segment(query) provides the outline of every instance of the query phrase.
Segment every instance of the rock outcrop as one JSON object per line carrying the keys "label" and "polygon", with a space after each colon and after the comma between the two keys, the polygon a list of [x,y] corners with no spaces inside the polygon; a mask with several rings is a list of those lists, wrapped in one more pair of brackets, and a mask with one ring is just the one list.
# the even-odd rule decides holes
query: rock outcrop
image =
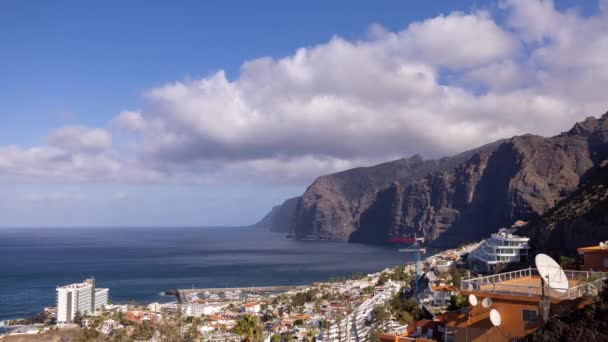
{"label": "rock outcrop", "polygon": [[537,251],[557,255],[572,254],[576,252],[576,248],[583,246],[591,246],[596,245],[601,241],[608,241],[608,161],[604,161],[598,169],[573,193],[537,219],[531,222],[522,229],[522,233],[531,237],[531,246]]}
{"label": "rock outcrop", "polygon": [[452,157],[438,160],[424,160],[418,156],[366,168],[359,168],[318,178],[305,192],[296,209],[293,228],[298,239],[321,239],[344,240],[361,243],[382,243],[393,237],[416,233],[435,245],[449,246],[483,237],[500,227],[509,225],[516,220],[533,220],[575,191],[581,182],[598,168],[599,164],[608,154],[608,113],[598,119],[591,117],[576,125],[568,132],[549,138],[533,135],[518,136]]}
{"label": "rock outcrop", "polygon": [[294,230],[293,235],[300,239],[314,239],[347,240],[359,225],[360,217],[376,199],[378,192],[388,187],[395,181],[404,184],[408,184],[433,172],[452,169],[479,151],[491,151],[499,145],[500,141],[451,157],[434,160],[424,160],[418,155],[389,162],[370,167],[357,168],[334,174],[319,177],[304,193],[296,209]]}
{"label": "rock outcrop", "polygon": [[293,230],[294,220],[296,207],[301,197],[297,197],[291,198],[285,201],[280,205],[273,207],[270,212],[265,215],[259,222],[254,225],[254,227],[269,230],[275,232],[289,232]]}

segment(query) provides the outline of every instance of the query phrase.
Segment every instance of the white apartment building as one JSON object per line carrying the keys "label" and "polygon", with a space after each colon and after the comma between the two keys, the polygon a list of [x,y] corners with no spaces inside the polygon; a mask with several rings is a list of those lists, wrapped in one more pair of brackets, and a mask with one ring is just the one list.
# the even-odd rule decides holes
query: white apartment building
{"label": "white apartment building", "polygon": [[57,287],[57,321],[59,324],[72,323],[77,311],[84,315],[91,314],[101,309],[103,305],[106,305],[108,301],[109,289],[96,289],[95,284],[95,278],[90,278],[78,283]]}
{"label": "white apartment building", "polygon": [[527,258],[529,247],[528,243],[529,237],[519,236],[514,234],[516,228],[501,228],[497,233],[493,233],[490,238],[485,240],[475,249],[469,253],[468,260],[469,264],[477,271],[481,273],[494,272],[498,266],[510,263],[515,263],[523,261]]}
{"label": "white apartment building", "polygon": [[95,294],[94,311],[100,311],[104,306],[108,304],[109,298],[109,289],[107,288],[96,288],[95,290]]}

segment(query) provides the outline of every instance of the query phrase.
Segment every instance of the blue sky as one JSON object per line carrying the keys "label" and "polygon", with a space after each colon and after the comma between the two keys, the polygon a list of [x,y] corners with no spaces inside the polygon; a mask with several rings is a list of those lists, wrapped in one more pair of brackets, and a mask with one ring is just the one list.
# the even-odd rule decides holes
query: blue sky
{"label": "blue sky", "polygon": [[[253,223],[273,205],[302,192],[318,174],[420,153],[426,157],[442,156],[498,138],[530,131],[541,134],[553,134],[603,106],[591,91],[577,97],[564,88],[546,86],[546,74],[560,84],[578,84],[563,71],[574,66],[582,68],[598,67],[593,61],[582,66],[573,59],[554,64],[539,60],[541,50],[558,53],[575,50],[565,38],[588,24],[586,33],[600,41],[604,32],[594,23],[602,18],[601,1],[518,2],[468,1],[317,1],[295,2],[261,1],[185,1],[181,3],[153,1],[109,1],[94,4],[77,1],[34,2],[26,1],[4,1],[0,3],[0,116],[0,146],[16,146],[14,150],[0,152],[0,181],[6,192],[0,200],[1,226],[116,225],[233,225]],[[463,136],[437,133],[403,138],[398,149],[388,147],[403,134],[379,126],[377,136],[364,137],[356,124],[349,128],[333,126],[348,114],[380,121],[399,122],[405,132],[418,130],[408,113],[395,112],[390,120],[367,109],[393,102],[387,94],[411,91],[400,79],[386,82],[396,85],[362,105],[352,98],[362,99],[360,90],[384,76],[397,76],[396,69],[383,69],[392,63],[393,59],[436,80],[432,87],[472,93],[471,104],[454,107],[453,112],[481,107],[486,111],[458,119],[454,127],[444,127],[445,132],[464,131]],[[111,146],[95,147],[95,152],[56,147],[49,139],[53,132],[67,126],[76,126],[111,135]],[[348,72],[333,74],[320,61],[342,53],[360,57],[373,48],[378,50],[359,62],[360,70],[371,70],[366,78],[347,80],[348,89],[341,83]],[[521,114],[538,113],[538,119],[524,124],[509,120],[506,114],[486,115],[493,109],[484,95],[499,96],[503,101],[527,93],[518,103],[530,101]],[[481,50],[501,39],[505,43],[482,55],[463,54],[458,60],[439,50],[442,37],[462,27],[463,49]],[[274,103],[276,99],[308,96],[313,90],[324,96],[299,101],[315,108],[291,117],[282,117],[280,111],[294,103]],[[67,153],[76,165],[49,165],[51,159],[33,160],[37,147],[52,153]],[[555,37],[525,15],[534,11],[540,17],[567,22]],[[146,128],[117,128],[117,119],[127,110],[146,121]],[[304,72],[327,75],[303,86],[275,81]],[[80,161],[97,167],[138,169],[137,175],[91,170],[82,171]],[[452,107],[419,109],[431,123]],[[348,110],[336,109],[336,103],[319,105],[318,100],[329,96],[349,105]],[[242,65],[267,55],[272,61],[241,72]],[[487,44],[476,37],[475,26],[493,30]],[[505,76],[505,82],[497,84],[486,77],[488,71]],[[555,125],[542,125],[546,111],[556,114]],[[268,86],[276,90],[269,96],[251,90]],[[175,96],[175,86],[190,90],[188,97]],[[238,108],[221,111],[242,95]],[[307,50],[300,65],[296,51],[303,48]],[[541,69],[545,78],[524,76]],[[225,78],[212,79],[217,70],[225,70]],[[2,152],[11,160],[2,171]],[[199,92],[206,80],[214,90]],[[387,32],[403,37],[395,44]],[[543,108],[537,108],[538,96],[543,96]],[[426,97],[430,94],[415,92],[412,97]],[[244,106],[249,114],[233,113]],[[335,141],[327,137],[340,130]],[[388,141],[376,145],[379,135]],[[82,137],[66,137],[82,143]],[[243,130],[242,121],[252,129]],[[480,40],[480,48],[470,45]],[[216,92],[228,87],[228,93]]]}
{"label": "blue sky", "polygon": [[140,107],[140,94],[145,89],[185,77],[201,77],[222,68],[234,77],[243,61],[262,56],[287,56],[297,48],[325,42],[334,35],[350,38],[360,38],[372,23],[379,23],[391,29],[401,29],[411,21],[457,10],[468,10],[478,2],[439,2],[422,1],[414,6],[402,1],[333,1],[328,5],[326,1],[292,3],[272,1],[185,1],[178,4],[158,1],[112,1],[94,4],[77,1],[67,1],[36,3],[24,1],[8,1],[0,3],[0,33],[3,55],[0,73],[6,86],[0,97],[3,115],[21,129],[15,130],[8,124],[1,128],[0,143],[36,144],[52,128],[75,122],[92,126],[102,126],[125,107]]}

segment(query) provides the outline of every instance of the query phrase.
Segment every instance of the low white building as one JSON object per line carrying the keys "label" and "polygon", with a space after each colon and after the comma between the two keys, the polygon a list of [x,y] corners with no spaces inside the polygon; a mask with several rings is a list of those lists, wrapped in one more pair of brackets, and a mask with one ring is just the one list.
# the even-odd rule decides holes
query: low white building
{"label": "low white building", "polygon": [[248,313],[259,313],[261,310],[261,306],[260,302],[249,302],[251,303],[246,303],[241,306],[241,312]]}
{"label": "low white building", "polygon": [[151,303],[147,306],[148,310],[152,312],[159,313],[162,311],[162,306],[160,303],[156,302],[152,303]]}
{"label": "low white building", "polygon": [[96,289],[95,279],[91,278],[78,283],[57,287],[57,322],[60,324],[72,323],[77,312],[84,315],[91,314],[100,309],[108,303],[109,289]]}
{"label": "low white building", "polygon": [[223,306],[203,304],[190,303],[183,306],[183,311],[186,316],[191,316],[198,317],[204,315],[210,315],[220,312]]}
{"label": "low white building", "polygon": [[502,228],[496,233],[492,234],[490,238],[482,241],[477,248],[471,251],[468,256],[468,261],[472,268],[478,272],[483,273],[492,272],[496,271],[498,266],[510,263],[516,263],[524,261],[527,257],[529,248],[529,237],[519,236],[514,234],[516,228]]}

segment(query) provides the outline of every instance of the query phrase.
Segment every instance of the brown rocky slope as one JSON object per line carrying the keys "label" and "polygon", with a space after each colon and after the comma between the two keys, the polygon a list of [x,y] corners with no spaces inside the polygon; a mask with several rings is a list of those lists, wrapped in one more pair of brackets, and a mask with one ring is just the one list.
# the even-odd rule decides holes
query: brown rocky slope
{"label": "brown rocky slope", "polygon": [[285,201],[280,205],[274,207],[257,223],[252,227],[270,230],[273,232],[288,232],[292,231],[293,222],[296,207],[301,197],[297,197],[291,198]]}
{"label": "brown rocky slope", "polygon": [[556,256],[576,253],[576,248],[583,246],[591,246],[596,245],[601,241],[608,241],[608,161],[603,161],[599,169],[592,174],[589,179],[580,186],[576,191],[538,218],[522,228],[522,233],[531,237],[531,244],[534,251],[547,253]]}
{"label": "brown rocky slope", "polygon": [[307,190],[299,201],[294,216],[293,232],[298,239],[321,239],[344,240],[361,243],[385,243],[389,238],[417,233],[436,246],[449,246],[483,237],[502,226],[508,225],[518,219],[529,220],[535,219],[576,190],[580,182],[596,169],[608,154],[608,112],[599,119],[591,117],[576,125],[568,132],[549,138],[532,135],[518,136],[452,157],[438,160],[424,160],[418,156],[387,163],[368,168],[360,168],[318,178]]}

